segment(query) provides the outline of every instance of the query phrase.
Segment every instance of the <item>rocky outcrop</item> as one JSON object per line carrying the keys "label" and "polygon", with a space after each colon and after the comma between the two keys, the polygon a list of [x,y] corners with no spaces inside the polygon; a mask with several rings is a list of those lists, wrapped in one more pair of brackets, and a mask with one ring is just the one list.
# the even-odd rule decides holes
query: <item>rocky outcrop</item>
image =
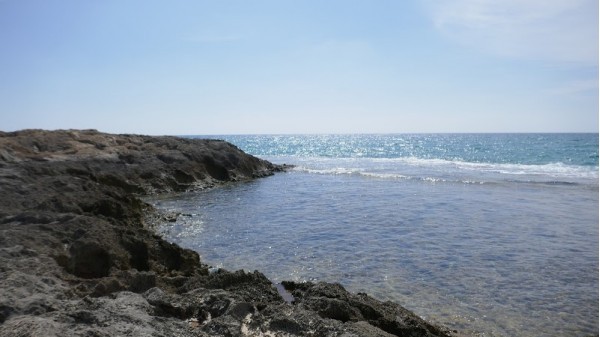
{"label": "rocky outcrop", "polygon": [[157,221],[166,221],[168,215],[160,214],[139,198],[144,195],[207,188],[226,183],[268,176],[284,168],[245,154],[234,146],[223,141],[107,134],[91,130],[44,131],[25,130],[11,133],[0,132],[0,336],[425,336],[447,336],[448,332],[425,322],[396,304],[378,301],[364,294],[350,294],[338,285],[285,283],[295,300],[281,298],[281,291],[259,272],[210,271],[200,260],[198,254],[165,241],[153,233],[149,225]]}

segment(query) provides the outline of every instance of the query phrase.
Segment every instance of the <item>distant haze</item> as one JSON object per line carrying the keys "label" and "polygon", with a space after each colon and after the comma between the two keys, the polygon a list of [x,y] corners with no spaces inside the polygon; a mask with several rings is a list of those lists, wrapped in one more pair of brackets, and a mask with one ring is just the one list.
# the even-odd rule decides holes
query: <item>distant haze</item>
{"label": "distant haze", "polygon": [[0,131],[10,131],[25,128],[95,128],[106,132],[159,134],[366,133],[439,132],[598,132],[598,0],[445,0],[373,0],[292,1],[284,0],[231,1],[160,1],[0,0]]}

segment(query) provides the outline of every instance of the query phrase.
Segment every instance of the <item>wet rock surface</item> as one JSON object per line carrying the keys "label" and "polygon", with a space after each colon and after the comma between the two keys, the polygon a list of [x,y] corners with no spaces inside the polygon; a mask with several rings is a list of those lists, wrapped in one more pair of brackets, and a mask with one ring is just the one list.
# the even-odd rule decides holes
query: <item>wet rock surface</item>
{"label": "wet rock surface", "polygon": [[160,214],[140,198],[145,195],[208,188],[221,184],[268,176],[284,168],[245,154],[236,147],[223,141],[106,134],[91,130],[70,130],[58,131],[25,130],[0,134],[0,336],[348,336],[448,336],[449,332],[428,323],[396,304],[378,301],[364,294],[351,294],[337,284],[287,283],[282,284],[293,296],[293,302],[284,300],[274,285],[260,272],[211,270],[201,263],[198,254],[165,241],[152,232],[152,224],[177,219],[175,214]]}

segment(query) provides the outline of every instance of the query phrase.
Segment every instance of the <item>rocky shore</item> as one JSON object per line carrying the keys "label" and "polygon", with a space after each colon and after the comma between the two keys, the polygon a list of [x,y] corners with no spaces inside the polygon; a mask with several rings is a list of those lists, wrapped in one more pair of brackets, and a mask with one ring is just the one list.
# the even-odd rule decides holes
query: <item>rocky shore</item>
{"label": "rocky shore", "polygon": [[91,130],[70,130],[58,131],[25,130],[16,132],[0,132],[0,336],[347,336],[451,336],[449,331],[426,322],[397,304],[379,301],[361,293],[353,295],[337,284],[283,282],[289,294],[277,288],[260,272],[209,271],[196,252],[181,248],[164,240],[152,231],[152,222],[173,220],[144,203],[141,198],[146,195],[214,187],[221,184],[269,176],[285,168],[245,154],[235,146],[223,141],[106,134]]}

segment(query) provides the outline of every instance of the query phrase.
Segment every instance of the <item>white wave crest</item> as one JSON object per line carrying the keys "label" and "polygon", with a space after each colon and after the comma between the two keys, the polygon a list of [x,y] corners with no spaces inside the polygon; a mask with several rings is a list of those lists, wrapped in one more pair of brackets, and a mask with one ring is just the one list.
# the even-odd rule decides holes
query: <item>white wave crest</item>
{"label": "white wave crest", "polygon": [[432,159],[427,159],[412,157],[405,158],[381,159],[373,159],[374,162],[393,164],[399,164],[399,168],[403,164],[408,166],[428,168],[448,169],[484,172],[514,175],[546,175],[556,177],[568,177],[598,179],[598,167],[571,165],[563,163],[533,164],[484,163],[474,162],[469,162],[458,160]]}
{"label": "white wave crest", "polygon": [[413,157],[391,158],[305,158],[297,164],[295,170],[314,174],[337,175],[355,175],[373,178],[386,179],[418,180],[429,182],[459,182],[467,184],[481,184],[486,182],[504,180],[545,181],[570,182],[574,180],[598,180],[598,167],[570,165],[564,163],[532,164],[482,163],[457,160],[433,159],[426,159]]}

